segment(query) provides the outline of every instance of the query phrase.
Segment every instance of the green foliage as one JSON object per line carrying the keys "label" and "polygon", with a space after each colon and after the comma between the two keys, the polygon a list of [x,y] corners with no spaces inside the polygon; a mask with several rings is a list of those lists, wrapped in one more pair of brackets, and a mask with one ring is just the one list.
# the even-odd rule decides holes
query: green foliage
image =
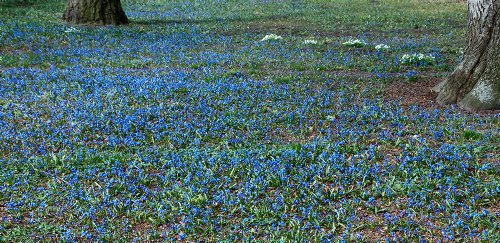
{"label": "green foliage", "polygon": [[479,140],[485,137],[484,136],[484,135],[478,132],[471,130],[465,130],[463,133],[463,137],[467,140]]}

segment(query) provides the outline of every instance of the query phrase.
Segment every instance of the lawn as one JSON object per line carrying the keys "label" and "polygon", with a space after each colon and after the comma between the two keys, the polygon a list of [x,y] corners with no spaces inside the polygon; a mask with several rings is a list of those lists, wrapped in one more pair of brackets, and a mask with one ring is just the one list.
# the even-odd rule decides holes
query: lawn
{"label": "lawn", "polygon": [[[121,0],[131,24],[117,27],[69,26],[60,19],[65,1],[49,0],[16,2],[7,0],[0,3],[0,190],[0,242],[53,241],[79,242],[150,241],[318,241],[323,242],[352,241],[500,241],[499,219],[500,215],[500,112],[470,114],[453,106],[441,107],[434,103],[428,88],[448,75],[461,58],[467,19],[467,7],[464,1],[380,0],[288,0],[236,0],[214,1]],[[268,39],[271,33],[282,38]]]}

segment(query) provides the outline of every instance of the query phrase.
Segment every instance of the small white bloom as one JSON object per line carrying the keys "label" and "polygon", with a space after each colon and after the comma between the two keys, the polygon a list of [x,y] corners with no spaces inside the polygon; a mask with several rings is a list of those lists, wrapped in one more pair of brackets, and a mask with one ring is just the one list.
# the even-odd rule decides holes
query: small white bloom
{"label": "small white bloom", "polygon": [[78,32],[78,30],[74,27],[70,27],[68,28],[63,32],[67,33]]}
{"label": "small white bloom", "polygon": [[280,36],[275,34],[271,34],[267,35],[263,38],[262,37],[261,41],[278,40],[280,40],[284,39]]}
{"label": "small white bloom", "polygon": [[386,50],[390,49],[390,46],[385,44],[379,44],[375,46],[375,49],[378,50]]}
{"label": "small white bloom", "polygon": [[326,120],[331,121],[335,121],[336,117],[335,119],[335,116],[329,115],[326,117]]}
{"label": "small white bloom", "polygon": [[318,42],[316,40],[308,39],[306,41],[305,39],[303,43],[307,45],[307,44],[311,44],[316,45]]}

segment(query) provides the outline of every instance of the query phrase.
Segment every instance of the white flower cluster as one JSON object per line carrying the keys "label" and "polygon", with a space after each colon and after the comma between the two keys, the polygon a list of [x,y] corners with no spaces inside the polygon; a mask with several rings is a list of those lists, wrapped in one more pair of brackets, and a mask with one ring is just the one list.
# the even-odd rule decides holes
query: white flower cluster
{"label": "white flower cluster", "polygon": [[307,45],[309,44],[313,44],[314,45],[318,44],[318,41],[310,39],[307,39],[306,41],[305,39],[303,43]]}
{"label": "white flower cluster", "polygon": [[421,53],[417,53],[419,54],[406,54],[402,56],[401,61],[404,64],[412,65],[419,64],[426,64],[428,65],[433,63],[435,59],[435,57],[431,55],[425,55]]}
{"label": "white flower cluster", "polygon": [[284,38],[280,36],[275,34],[270,34],[268,35],[267,35],[263,38],[260,40],[263,41],[277,40],[281,40]]}
{"label": "white flower cluster", "polygon": [[353,39],[349,40],[343,43],[344,46],[355,47],[362,47],[368,44],[365,41],[357,39],[353,40],[351,40]]}
{"label": "white flower cluster", "polygon": [[63,32],[68,33],[78,32],[78,30],[74,27],[70,27],[68,28]]}
{"label": "white flower cluster", "polygon": [[389,50],[390,48],[390,46],[385,44],[379,44],[375,46],[375,49],[380,51],[385,50]]}

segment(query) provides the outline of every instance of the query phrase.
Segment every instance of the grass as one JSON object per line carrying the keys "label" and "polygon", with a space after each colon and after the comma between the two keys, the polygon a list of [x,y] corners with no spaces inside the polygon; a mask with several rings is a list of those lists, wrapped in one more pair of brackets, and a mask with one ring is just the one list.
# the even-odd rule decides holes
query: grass
{"label": "grass", "polygon": [[[401,100],[386,100],[382,91],[394,81],[410,81],[445,76],[459,62],[466,22],[466,4],[460,1],[282,1],[166,1],[122,1],[132,24],[118,27],[74,26],[74,31],[60,19],[65,2],[48,0],[18,4],[0,2],[0,187],[0,241],[279,241],[482,241],[499,242],[499,115],[473,116],[452,107],[401,106]],[[419,53],[436,57],[431,65],[400,62],[403,55]],[[361,39],[368,44],[355,49],[341,44],[351,39]],[[259,41],[268,34],[278,34],[284,39],[268,42]],[[377,44],[389,44],[390,50],[375,50]],[[304,44],[304,40],[317,40],[316,44]]]}

